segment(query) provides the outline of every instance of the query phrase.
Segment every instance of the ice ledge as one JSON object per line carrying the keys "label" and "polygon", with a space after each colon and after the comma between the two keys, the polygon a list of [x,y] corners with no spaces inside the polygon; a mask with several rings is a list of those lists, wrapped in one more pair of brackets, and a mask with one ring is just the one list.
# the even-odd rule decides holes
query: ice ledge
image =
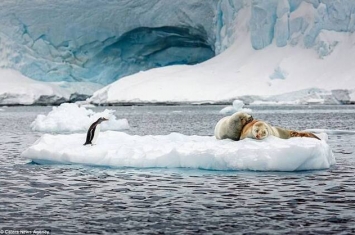
{"label": "ice ledge", "polygon": [[0,105],[57,105],[66,102],[75,102],[80,100],[84,100],[91,96],[96,90],[102,88],[102,85],[88,82],[42,82],[31,79],[14,70],[8,69],[0,69]]}
{"label": "ice ledge", "polygon": [[288,92],[276,95],[267,96],[253,95],[248,95],[234,96],[227,99],[223,98],[219,99],[207,99],[195,100],[188,97],[183,97],[175,100],[159,99],[146,99],[142,98],[124,99],[108,99],[108,93],[112,91],[107,87],[93,93],[95,94],[86,101],[96,105],[111,106],[147,105],[202,105],[206,104],[227,105],[231,103],[235,100],[240,100],[248,105],[264,105],[268,104],[277,105],[312,105],[316,104],[323,105],[330,105],[355,104],[355,89],[337,89],[329,91],[324,89],[314,88],[304,89],[296,91]]}
{"label": "ice ledge", "polygon": [[[325,140],[321,141],[309,138],[294,138],[285,140],[274,137],[270,137],[262,141],[247,139],[241,141],[217,140],[213,137],[205,136],[188,136],[177,133],[166,135],[159,135],[135,136],[120,132],[109,131],[101,133],[97,145],[91,146],[83,146],[86,134],[56,135],[45,134],[35,143],[22,153],[22,156],[35,162],[41,164],[45,163],[78,164],[97,166],[122,167],[150,168],[154,167],[173,168],[189,168],[213,170],[243,170],[266,171],[295,171],[325,169],[335,164],[335,158],[329,146]],[[326,133],[322,137],[326,139]]]}

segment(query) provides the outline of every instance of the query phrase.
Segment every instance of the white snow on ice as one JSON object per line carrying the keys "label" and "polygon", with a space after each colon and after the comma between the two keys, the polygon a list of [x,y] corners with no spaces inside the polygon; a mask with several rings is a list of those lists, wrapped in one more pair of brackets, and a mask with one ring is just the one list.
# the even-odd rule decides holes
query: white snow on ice
{"label": "white snow on ice", "polygon": [[118,119],[114,114],[115,110],[106,109],[102,112],[96,113],[92,110],[84,107],[80,107],[76,104],[64,103],[57,107],[53,107],[52,111],[51,111],[46,115],[39,114],[36,118],[31,124],[31,128],[35,131],[50,132],[60,133],[61,132],[74,132],[87,131],[91,124],[99,118],[104,116],[110,120],[102,123],[101,124],[101,130],[122,130],[130,128],[127,119]]}
{"label": "white snow on ice", "polygon": [[[19,4],[12,0],[3,0],[0,4],[0,67],[18,70],[30,77],[48,81],[74,81],[81,80],[108,83],[123,75],[150,68],[147,64],[155,63],[148,58],[157,57],[157,53],[150,54],[162,43],[146,44],[151,40],[155,41],[155,35],[136,40],[134,49],[131,44],[119,43],[124,34],[147,27],[154,29],[163,25],[172,28],[183,26],[195,31],[205,31],[200,36],[207,39],[206,43],[215,48],[216,56],[206,62],[190,66],[179,65],[153,69],[125,77],[96,92],[90,101],[97,104],[102,103],[142,102],[215,103],[248,97],[250,102],[257,100],[283,103],[310,104],[328,103],[337,104],[355,100],[355,65],[355,18],[352,10],[355,5],[354,1],[325,1],[303,0],[291,1],[285,0],[273,1],[189,1],[168,3],[162,0],[147,4],[136,4],[134,0],[124,5],[114,1],[92,1],[88,3],[80,1],[54,1],[50,6],[42,1],[23,1]],[[75,89],[87,86],[81,83],[77,85],[62,83],[45,83],[32,80],[13,82],[13,77],[25,77],[12,74],[5,78],[0,70],[0,103],[7,104],[14,103],[31,104],[42,95],[67,98],[72,91],[68,92],[69,86]],[[338,89],[353,90],[350,94],[345,94],[345,100],[338,99],[331,92]],[[172,47],[165,50],[170,52],[164,56],[158,56],[161,61],[169,60]],[[90,16],[81,14],[82,5],[90,12]],[[113,66],[120,58],[127,62],[118,66]],[[127,16],[119,12],[134,12],[128,16],[134,20],[127,20]],[[117,48],[121,48],[122,52],[116,55]],[[99,56],[102,51],[108,58]],[[271,97],[278,94],[285,94],[277,97]],[[137,50],[144,54],[137,55]],[[293,91],[304,91],[297,94]],[[180,14],[175,14],[177,8]]]}
{"label": "white snow on ice", "polygon": [[53,99],[58,99],[64,98],[65,100],[69,100],[70,96],[75,93],[80,94],[90,95],[96,90],[103,86],[98,84],[87,82],[43,82],[34,80],[27,77],[23,75],[19,72],[14,70],[8,69],[0,69],[0,104],[14,104],[29,105],[34,103],[44,96],[48,97],[48,100]]}
{"label": "white snow on ice", "polygon": [[331,150],[326,142],[327,134],[320,135],[322,141],[311,138],[293,138],[286,140],[277,138],[272,136],[261,141],[250,139],[245,139],[241,141],[219,140],[209,136],[188,136],[177,133],[172,133],[168,135],[149,135],[143,136],[131,135],[121,132],[107,131],[101,133],[97,144],[93,146],[82,146],[86,138],[85,134],[55,135],[45,134],[31,146],[23,152],[21,156],[41,164],[55,163],[66,164],[79,164],[95,166],[126,167],[147,168],[152,167],[175,168],[189,168],[215,170],[245,170],[268,171],[294,171],[323,169],[328,168],[336,162]]}
{"label": "white snow on ice", "polygon": [[[246,96],[257,96],[262,98],[261,100],[269,101],[268,98],[277,94],[290,94],[282,97],[273,97],[271,101],[286,101],[281,99],[287,96],[287,101],[301,102],[311,99],[322,99],[323,92],[338,89],[355,89],[355,83],[354,75],[355,71],[355,33],[341,32],[335,32],[323,29],[315,41],[323,45],[336,43],[335,47],[325,55],[314,49],[307,48],[302,42],[302,33],[299,38],[292,34],[294,40],[298,39],[299,44],[279,47],[274,42],[261,50],[255,50],[252,45],[250,28],[248,24],[251,17],[251,10],[247,7],[239,11],[233,23],[234,32],[238,32],[232,45],[222,53],[205,62],[192,66],[180,65],[157,68],[127,76],[95,92],[90,101],[94,103],[145,102],[170,102],[207,103],[222,102]],[[303,99],[299,101],[299,96],[292,97],[292,92],[312,90],[319,87],[319,91],[312,94],[308,92],[303,93]],[[269,79],[275,73],[275,69],[282,70],[288,76],[283,79]],[[297,12],[303,14],[306,19],[308,11]],[[312,4],[307,4],[306,8],[313,9]],[[296,18],[296,13],[290,13]]]}
{"label": "white snow on ice", "polygon": [[244,106],[244,102],[240,100],[234,100],[232,104],[232,106],[228,106],[219,111],[220,114],[232,114],[236,112],[240,112],[251,113],[252,111],[251,109],[247,108],[243,108]]}

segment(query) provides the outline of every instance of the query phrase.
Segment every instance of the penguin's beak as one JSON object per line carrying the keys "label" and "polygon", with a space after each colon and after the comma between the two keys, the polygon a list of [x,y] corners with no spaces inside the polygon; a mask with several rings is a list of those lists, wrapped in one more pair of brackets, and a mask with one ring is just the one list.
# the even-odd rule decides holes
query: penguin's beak
{"label": "penguin's beak", "polygon": [[109,119],[103,117],[103,121],[108,121]]}

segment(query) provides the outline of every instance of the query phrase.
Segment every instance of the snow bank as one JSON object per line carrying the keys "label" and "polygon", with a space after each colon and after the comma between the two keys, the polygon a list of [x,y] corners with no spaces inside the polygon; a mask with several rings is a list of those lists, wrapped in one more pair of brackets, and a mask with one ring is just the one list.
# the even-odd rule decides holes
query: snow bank
{"label": "snow bank", "polygon": [[109,121],[103,122],[101,125],[101,130],[118,130],[129,129],[129,125],[127,119],[117,119],[114,115],[115,110],[110,110],[106,109],[102,112],[96,113],[93,111],[84,107],[80,107],[76,104],[63,103],[58,107],[53,107],[52,111],[45,115],[38,115],[35,120],[31,125],[32,130],[36,131],[49,132],[70,132],[87,131],[91,124],[95,121],[100,117],[105,117],[109,119]]}
{"label": "snow bank", "polygon": [[[251,46],[247,36],[239,39],[223,53],[203,63],[191,66],[172,66],[154,69],[127,76],[95,92],[89,101],[96,104],[135,103],[145,102],[147,103],[162,102],[199,103],[210,103],[223,102],[233,99],[250,99],[250,103],[256,100],[281,102],[304,103],[313,102],[316,98],[318,103],[325,97],[324,103],[336,104],[338,102],[333,96],[330,91],[337,89],[354,89],[355,83],[353,76],[355,69],[351,61],[355,61],[355,34],[351,34],[347,43],[344,38],[344,43],[339,44],[330,55],[323,59],[319,58],[314,51],[299,46],[279,48],[273,44],[261,50],[254,50]],[[281,67],[290,74],[286,79],[270,79],[269,76],[276,67]],[[275,97],[276,94],[283,94],[283,96]],[[340,73],[342,78],[334,79],[338,77]],[[300,95],[294,92],[300,90]],[[285,97],[287,100],[280,99]]]}
{"label": "snow bank", "polygon": [[228,106],[219,111],[220,114],[232,114],[236,112],[242,112],[251,113],[252,111],[251,109],[247,108],[243,108],[244,106],[244,102],[240,100],[234,100],[232,104],[232,106]]}
{"label": "snow bank", "polygon": [[87,97],[93,94],[94,91],[102,87],[102,85],[86,82],[71,82],[73,83],[65,82],[42,82],[31,79],[14,70],[8,69],[0,69],[0,104],[30,105],[33,104],[55,104],[62,103],[69,100],[76,99],[76,97],[81,96]]}
{"label": "snow bank", "polygon": [[[90,102],[100,104],[106,103],[167,102],[204,103],[223,102],[234,99],[243,99],[271,101],[282,101],[307,103],[309,99],[321,99],[326,98],[323,102],[334,104],[338,102],[331,94],[325,96],[324,91],[331,91],[337,89],[355,89],[355,75],[355,33],[347,33],[348,24],[346,20],[352,18],[348,7],[337,6],[336,10],[332,9],[339,14],[337,20],[330,24],[329,18],[334,18],[332,11],[325,10],[324,7],[332,8],[333,1],[319,5],[319,12],[310,4],[302,4],[298,10],[285,8],[286,9],[280,18],[275,19],[277,7],[271,5],[287,1],[242,1],[246,4],[238,10],[238,14],[221,14],[223,20],[229,15],[233,15],[230,24],[235,39],[227,40],[230,44],[226,50],[206,62],[191,66],[172,66],[153,69],[125,77],[94,93]],[[220,32],[229,35],[224,24]],[[277,94],[288,94],[281,97],[270,97]],[[294,91],[306,91],[297,95]],[[219,1],[226,3],[233,1]],[[355,21],[351,21],[352,28]],[[313,88],[319,88],[317,92]]]}
{"label": "snow bank", "polygon": [[[182,134],[174,133],[167,135],[159,135],[135,136],[120,132],[108,131],[100,134],[97,145],[91,146],[83,146],[86,134],[56,135],[44,134],[39,140],[22,153],[22,156],[39,164],[50,163],[73,164],[80,164],[98,166],[147,168],[148,167],[187,168],[193,168],[215,170],[246,170],[269,171],[296,171],[328,168],[336,162],[331,150],[325,140],[320,141],[312,138],[294,138],[286,140],[277,138],[272,136],[261,141],[250,139],[245,139],[241,141],[217,140],[213,137],[205,136],[187,136]],[[326,139],[326,133],[322,137]]]}

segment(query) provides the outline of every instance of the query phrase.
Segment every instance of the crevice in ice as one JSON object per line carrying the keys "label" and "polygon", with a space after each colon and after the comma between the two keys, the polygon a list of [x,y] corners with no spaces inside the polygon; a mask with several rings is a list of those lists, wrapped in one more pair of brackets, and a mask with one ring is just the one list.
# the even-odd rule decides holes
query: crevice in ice
{"label": "crevice in ice", "polygon": [[274,73],[269,76],[270,79],[282,79],[282,80],[286,79],[287,75],[288,77],[288,72],[284,70],[279,66],[278,66],[274,69]]}
{"label": "crevice in ice", "polygon": [[274,37],[274,30],[277,18],[277,14],[276,13],[277,9],[277,5],[274,1],[271,5],[270,3],[260,1],[254,3],[252,7],[251,14],[252,12],[250,23],[251,39],[252,47],[257,50],[262,49],[271,44]]}
{"label": "crevice in ice", "polygon": [[124,34],[113,43],[105,47],[90,60],[85,63],[83,67],[91,68],[92,71],[99,71],[98,74],[105,75],[105,81],[98,81],[101,83],[110,83],[121,77],[129,75],[142,70],[146,70],[151,68],[179,64],[195,64],[207,60],[215,55],[213,45],[208,44],[208,38],[206,32],[202,29],[197,29],[189,27],[179,27],[165,26],[154,28],[142,27],[134,29]]}
{"label": "crevice in ice", "polygon": [[214,48],[214,43],[208,38],[207,33],[202,27],[196,28],[185,26],[178,27],[174,26],[167,26],[150,28],[148,27],[139,27],[125,33],[118,37],[116,36],[109,37],[103,40],[95,40],[82,45],[77,45],[69,40],[64,41],[56,45],[49,39],[45,33],[38,35],[30,35],[25,24],[18,20],[17,26],[22,38],[29,39],[19,47],[15,44],[5,35],[0,37],[5,38],[6,48],[16,48],[17,53],[13,53],[7,59],[7,67],[12,67],[30,78],[42,81],[87,81],[105,84],[111,83],[124,76],[157,67],[179,64],[187,64],[191,65],[199,63],[209,59],[215,55]]}

